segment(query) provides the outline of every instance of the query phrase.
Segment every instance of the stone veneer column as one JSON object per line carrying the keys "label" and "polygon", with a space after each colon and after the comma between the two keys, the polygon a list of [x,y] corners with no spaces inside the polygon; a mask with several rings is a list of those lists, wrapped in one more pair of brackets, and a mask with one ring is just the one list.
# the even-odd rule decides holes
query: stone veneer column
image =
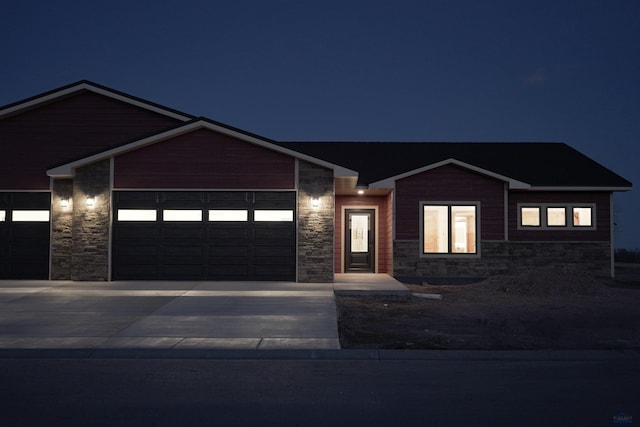
{"label": "stone veneer column", "polygon": [[[111,211],[110,188],[110,160],[104,160],[76,170],[73,189],[73,238],[71,276],[71,280],[109,280],[109,244]],[[88,206],[87,197],[95,197],[95,206]]]}
{"label": "stone veneer column", "polygon": [[[335,213],[335,199],[333,171],[298,159],[298,282],[333,282],[334,217]],[[318,207],[312,207],[312,199],[318,197],[320,202]]]}
{"label": "stone veneer column", "polygon": [[[57,179],[53,181],[52,192],[51,239],[51,271],[50,275],[52,280],[71,280],[72,253],[73,239],[72,233],[73,227],[73,180],[69,179]],[[68,201],[68,206],[62,207],[60,202],[64,199]]]}

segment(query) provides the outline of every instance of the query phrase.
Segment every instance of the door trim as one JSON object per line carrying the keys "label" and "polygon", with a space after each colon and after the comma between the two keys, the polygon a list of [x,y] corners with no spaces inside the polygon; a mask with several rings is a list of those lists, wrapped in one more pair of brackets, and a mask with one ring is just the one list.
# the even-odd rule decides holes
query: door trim
{"label": "door trim", "polygon": [[345,230],[346,212],[348,210],[374,210],[374,225],[373,229],[374,235],[374,250],[373,269],[373,273],[378,273],[379,261],[378,263],[379,245],[379,207],[376,205],[343,205],[341,209],[341,226],[342,230],[341,232],[342,236],[340,244],[340,273],[346,273],[346,258],[345,254],[346,242],[346,238],[348,237],[344,231]]}

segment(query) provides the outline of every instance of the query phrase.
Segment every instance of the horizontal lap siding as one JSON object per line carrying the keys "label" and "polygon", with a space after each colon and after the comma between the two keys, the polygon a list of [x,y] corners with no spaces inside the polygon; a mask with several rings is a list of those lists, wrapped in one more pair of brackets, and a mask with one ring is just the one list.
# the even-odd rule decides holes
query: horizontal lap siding
{"label": "horizontal lap siding", "polygon": [[[509,239],[513,241],[609,241],[611,229],[610,222],[610,193],[606,192],[514,192],[509,195]],[[596,230],[577,230],[573,229],[555,230],[517,230],[518,215],[517,208],[519,203],[529,203],[533,205],[552,204],[578,204],[583,203],[596,204]]]}
{"label": "horizontal lap siding", "polygon": [[125,154],[115,158],[114,186],[119,189],[136,188],[149,188],[182,189],[186,188],[229,189],[295,189],[295,160],[283,154],[212,131],[202,129]]}
{"label": "horizontal lap siding", "polygon": [[7,118],[0,120],[0,136],[4,149],[0,161],[0,189],[48,190],[51,183],[46,173],[49,168],[157,132],[176,126],[180,121],[90,92],[82,92],[77,94]]}
{"label": "horizontal lap siding", "polygon": [[396,181],[396,240],[419,240],[420,202],[437,201],[454,201],[481,202],[480,222],[481,240],[504,240],[504,182],[452,165],[447,165]]}

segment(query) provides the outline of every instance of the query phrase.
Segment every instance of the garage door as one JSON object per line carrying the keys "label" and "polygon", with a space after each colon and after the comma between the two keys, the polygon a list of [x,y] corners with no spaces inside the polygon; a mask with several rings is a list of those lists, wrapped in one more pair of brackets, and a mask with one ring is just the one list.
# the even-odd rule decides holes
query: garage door
{"label": "garage door", "polygon": [[295,249],[296,245],[295,208],[295,192],[153,192],[121,191],[114,193],[113,278],[119,280],[153,279],[160,280],[295,280]]}
{"label": "garage door", "polygon": [[50,219],[50,193],[0,193],[0,279],[49,279]]}

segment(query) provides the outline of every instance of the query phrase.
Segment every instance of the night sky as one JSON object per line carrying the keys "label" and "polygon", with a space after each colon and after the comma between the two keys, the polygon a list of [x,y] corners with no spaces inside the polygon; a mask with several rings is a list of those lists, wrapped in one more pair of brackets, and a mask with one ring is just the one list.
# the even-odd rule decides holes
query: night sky
{"label": "night sky", "polygon": [[[638,0],[425,1],[303,1],[161,1],[22,1],[3,5],[0,15],[0,105],[5,105],[82,79],[86,79],[197,116],[203,116],[273,139],[285,141],[524,141],[565,142],[639,186],[640,180],[640,4]],[[640,249],[640,198],[636,191],[615,194],[616,247]]]}

